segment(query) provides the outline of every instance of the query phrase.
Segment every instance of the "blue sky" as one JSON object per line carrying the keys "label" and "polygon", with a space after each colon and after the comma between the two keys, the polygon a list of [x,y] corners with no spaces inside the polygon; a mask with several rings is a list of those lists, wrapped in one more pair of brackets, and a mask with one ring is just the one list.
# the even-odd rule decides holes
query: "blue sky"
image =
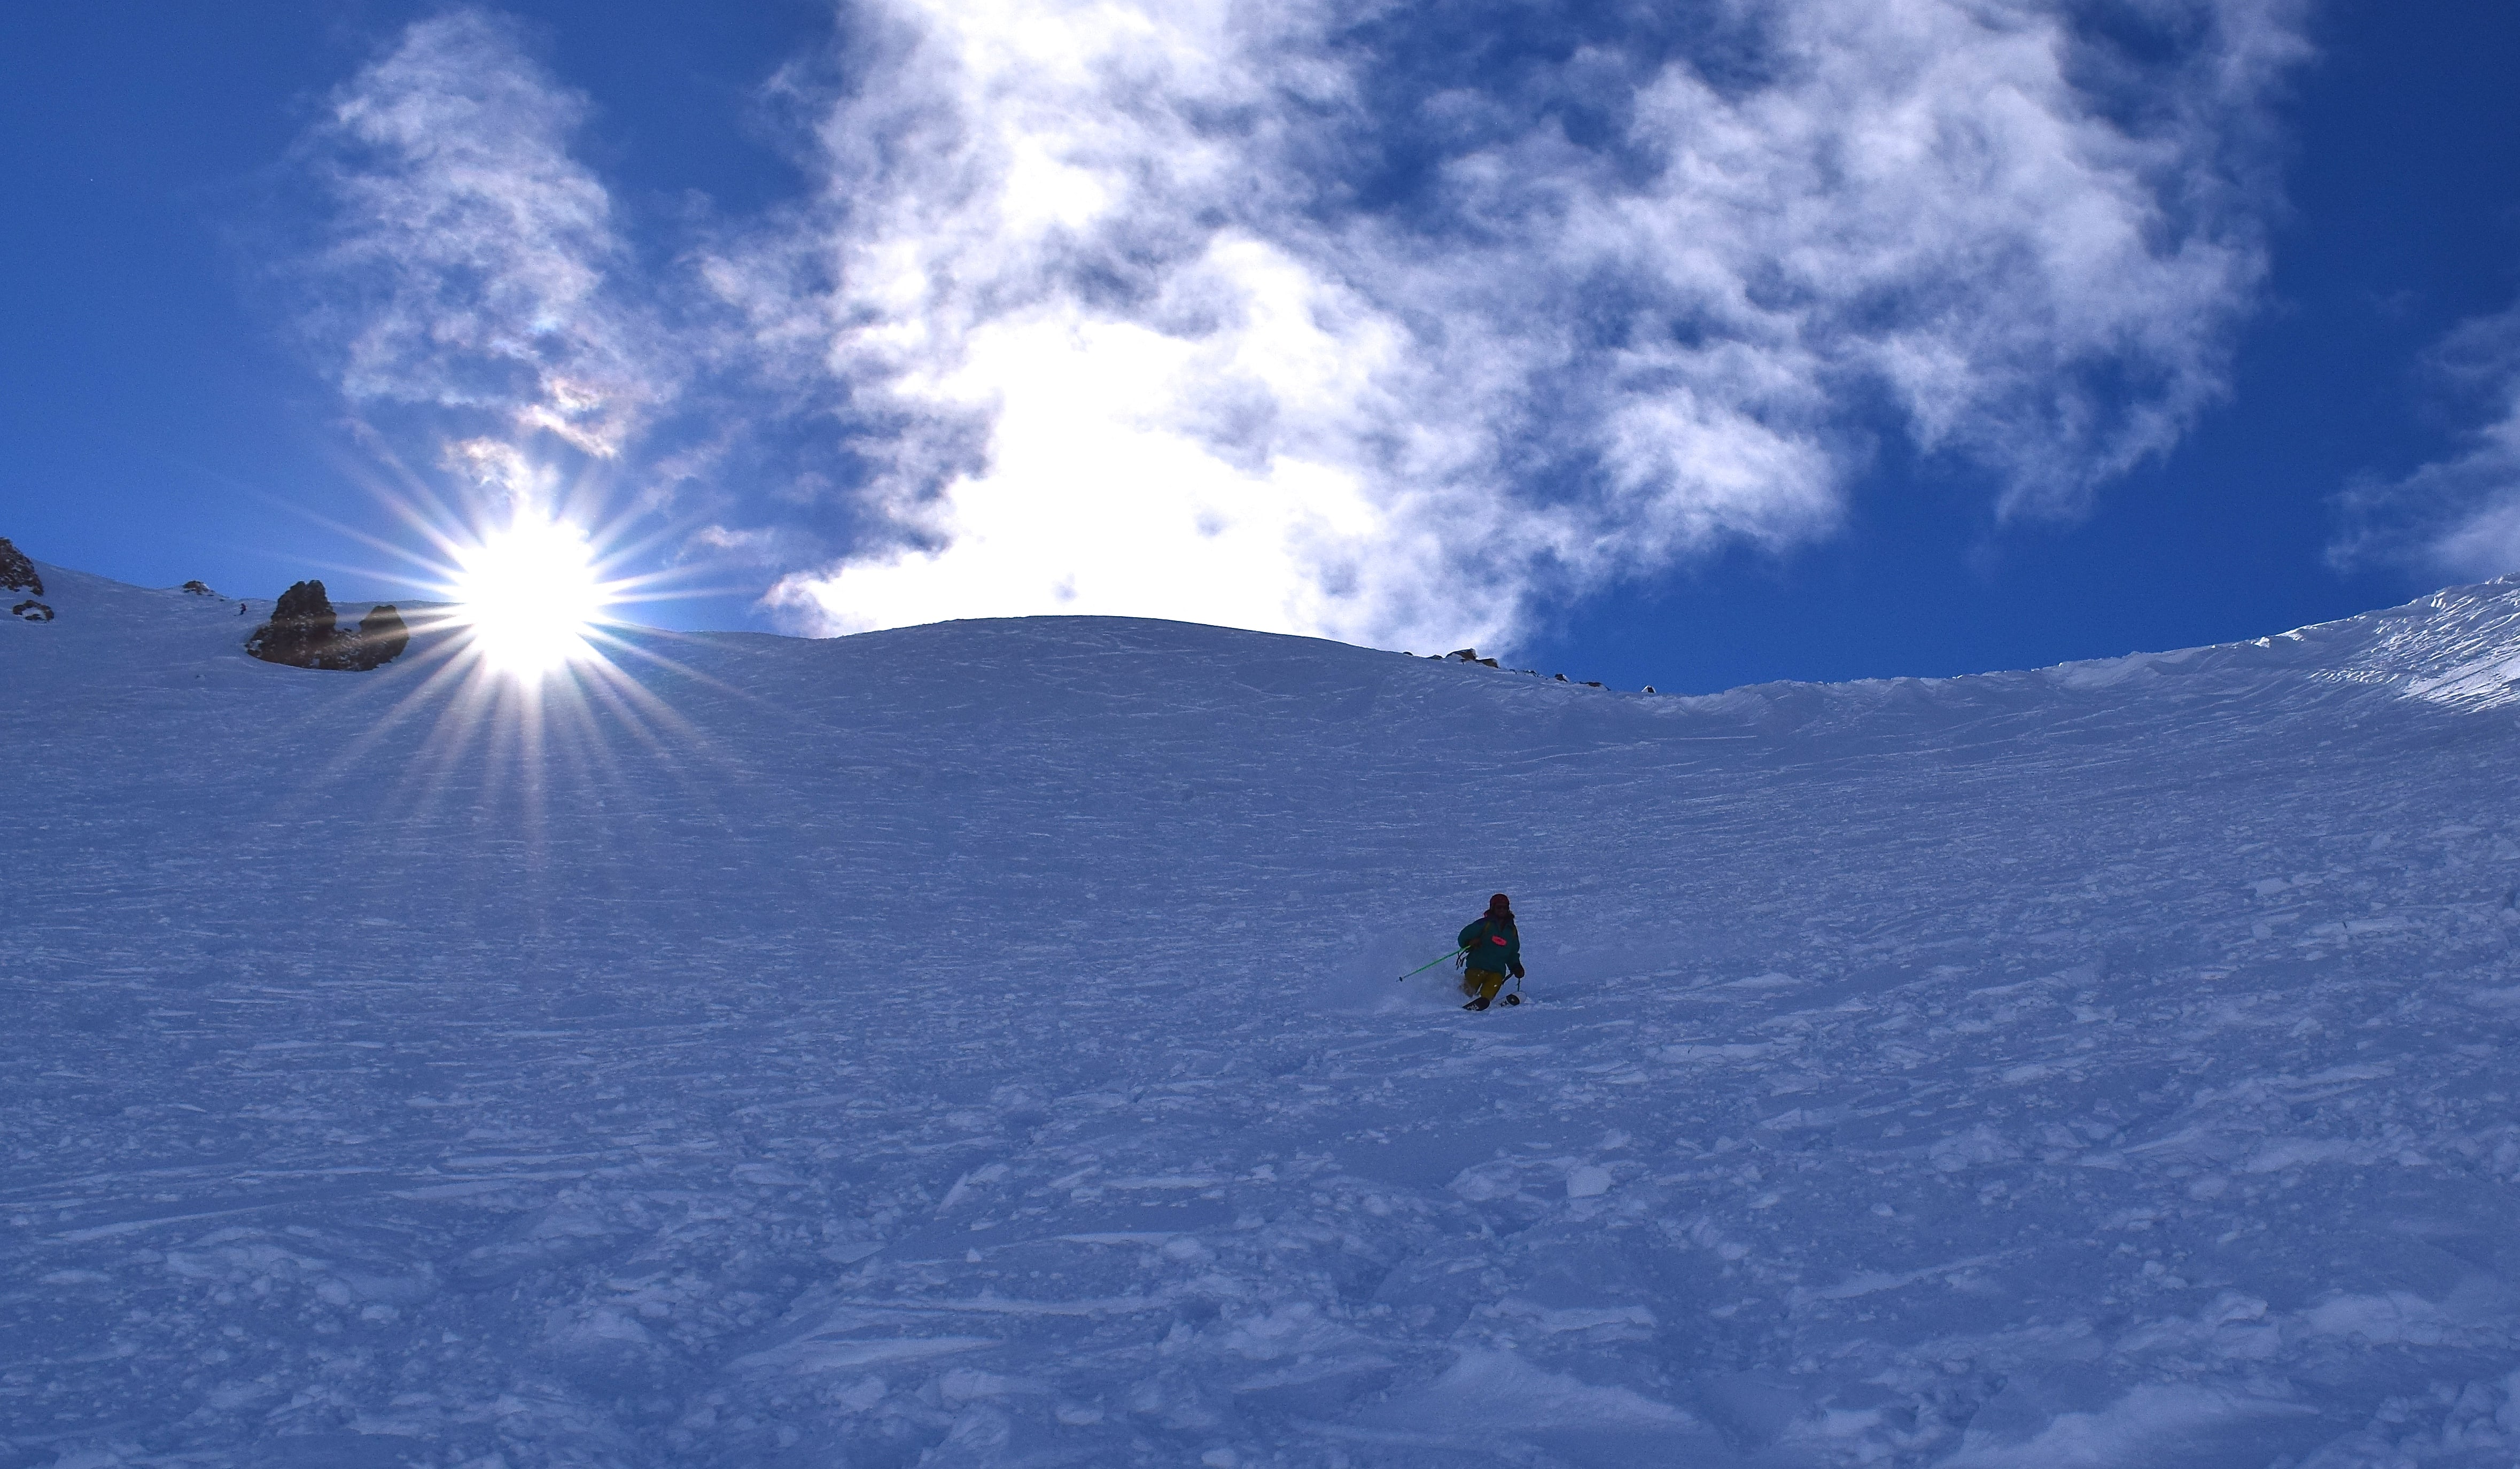
{"label": "blue sky", "polygon": [[590,521],[664,593],[634,615],[669,625],[824,632],[1012,611],[1127,612],[1312,633],[1422,651],[1476,641],[1574,676],[1699,690],[1765,679],[1952,673],[2251,637],[2520,567],[2520,14],[2508,7],[2139,0],[2087,6],[1898,0],[1668,6],[812,5],[19,7],[0,17],[0,122],[19,225],[0,239],[13,303],[0,341],[0,529],[40,558],[154,585],[197,577],[255,597],[319,574],[343,598],[412,596],[430,534],[523,502]]}

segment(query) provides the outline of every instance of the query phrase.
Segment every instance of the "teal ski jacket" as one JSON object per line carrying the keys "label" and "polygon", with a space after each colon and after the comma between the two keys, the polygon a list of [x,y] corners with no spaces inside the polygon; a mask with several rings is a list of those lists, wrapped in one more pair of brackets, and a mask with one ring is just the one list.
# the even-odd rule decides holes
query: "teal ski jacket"
{"label": "teal ski jacket", "polygon": [[1511,921],[1495,923],[1483,916],[1462,929],[1457,936],[1457,945],[1466,950],[1465,964],[1466,969],[1505,974],[1519,965],[1519,935]]}

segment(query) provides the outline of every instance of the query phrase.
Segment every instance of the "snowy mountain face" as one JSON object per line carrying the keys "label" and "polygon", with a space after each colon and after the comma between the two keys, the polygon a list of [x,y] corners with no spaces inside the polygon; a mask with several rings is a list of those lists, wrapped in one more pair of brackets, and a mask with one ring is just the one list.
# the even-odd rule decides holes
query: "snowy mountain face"
{"label": "snowy mountain face", "polygon": [[[2274,1466],[2509,1465],[2520,1447],[2520,1127],[2513,1119],[2520,587],[2496,584],[2257,644],[1979,678],[1649,697],[1299,640],[1153,622],[1055,618],[944,625],[826,642],[634,633],[614,654],[628,686],[526,709],[452,679],[430,634],[375,673],[305,672],[248,659],[234,606],[43,567],[53,623],[0,619],[0,747],[6,747],[0,1467],[122,1465]],[[1470,1015],[1441,966],[1403,984],[1501,889],[1520,913],[1531,1004]]]}

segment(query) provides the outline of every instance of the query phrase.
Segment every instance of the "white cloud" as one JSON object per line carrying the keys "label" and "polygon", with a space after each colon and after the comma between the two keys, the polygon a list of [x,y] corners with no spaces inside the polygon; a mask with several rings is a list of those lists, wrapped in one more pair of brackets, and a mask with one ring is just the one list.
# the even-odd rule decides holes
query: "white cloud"
{"label": "white cloud", "polygon": [[617,456],[675,386],[643,315],[615,278],[632,267],[605,186],[569,154],[586,106],[526,57],[508,22],[462,9],[410,26],[393,50],[338,90],[299,154],[331,193],[332,228],[321,250],[299,264],[307,288],[306,325],[353,403],[428,409],[459,466],[509,481],[520,445],[545,432],[602,460]]}
{"label": "white cloud", "polygon": [[2483,425],[2471,434],[2463,454],[2425,466],[2400,481],[2360,486],[2342,498],[2349,528],[2331,549],[2331,560],[2344,568],[2374,559],[2409,563],[2438,575],[2477,581],[2520,572],[2520,306],[2499,314],[2471,321],[2450,334],[2433,355],[2432,367],[2447,382],[2483,407]]}
{"label": "white cloud", "polygon": [[[868,494],[898,535],[780,586],[774,600],[803,625],[835,632],[965,615],[1068,610],[1178,617],[1424,647],[1512,639],[1538,599],[1588,592],[1732,541],[1782,548],[1831,531],[1880,431],[1990,476],[2003,513],[2072,515],[2106,478],[2170,443],[2224,384],[2226,342],[2263,274],[2252,141],[2269,89],[2300,52],[2289,0],[2141,0],[2124,14],[2181,39],[2172,61],[2137,64],[2032,0],[1780,0],[1732,8],[1750,61],[1726,69],[1598,35],[1506,84],[1397,88],[1391,46],[1446,46],[1445,35],[1364,39],[1376,17],[1301,4],[889,0],[869,13],[851,88],[821,112],[822,198],[706,267],[788,390],[845,407],[876,468]],[[1432,156],[1413,184],[1401,153]]]}
{"label": "white cloud", "polygon": [[[2117,49],[2051,0],[1747,0],[1720,9],[1722,45],[1605,31],[1524,51],[1507,75],[1460,63],[1481,16],[1209,0],[870,0],[848,13],[847,89],[817,93],[802,66],[783,85],[812,117],[817,192],[694,257],[723,320],[668,332],[684,282],[643,278],[607,189],[570,152],[587,105],[529,61],[507,22],[464,9],[420,23],[338,92],[301,152],[332,191],[333,230],[307,269],[312,331],[370,418],[417,415],[455,467],[523,497],[555,493],[551,438],[665,485],[707,480],[714,505],[744,504],[683,550],[786,569],[769,601],[797,627],[835,632],[970,615],[1069,611],[1167,616],[1428,648],[1512,641],[1543,607],[1738,543],[1780,551],[1827,534],[1885,435],[1986,486],[2002,515],[2073,516],[2106,479],[2171,443],[2223,386],[2228,337],[2260,281],[2264,100],[2299,50],[2291,0],[2124,0],[2118,16],[2170,47]],[[706,424],[660,448],[667,408]]]}

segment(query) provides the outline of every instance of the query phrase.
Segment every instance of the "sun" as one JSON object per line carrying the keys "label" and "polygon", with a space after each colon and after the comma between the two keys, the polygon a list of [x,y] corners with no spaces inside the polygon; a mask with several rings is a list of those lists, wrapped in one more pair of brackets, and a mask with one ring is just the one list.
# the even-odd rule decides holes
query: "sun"
{"label": "sun", "polygon": [[587,637],[610,601],[585,533],[566,522],[520,515],[505,529],[485,536],[478,545],[459,554],[453,585],[458,620],[468,627],[473,648],[491,668],[526,679],[553,672],[588,652]]}

